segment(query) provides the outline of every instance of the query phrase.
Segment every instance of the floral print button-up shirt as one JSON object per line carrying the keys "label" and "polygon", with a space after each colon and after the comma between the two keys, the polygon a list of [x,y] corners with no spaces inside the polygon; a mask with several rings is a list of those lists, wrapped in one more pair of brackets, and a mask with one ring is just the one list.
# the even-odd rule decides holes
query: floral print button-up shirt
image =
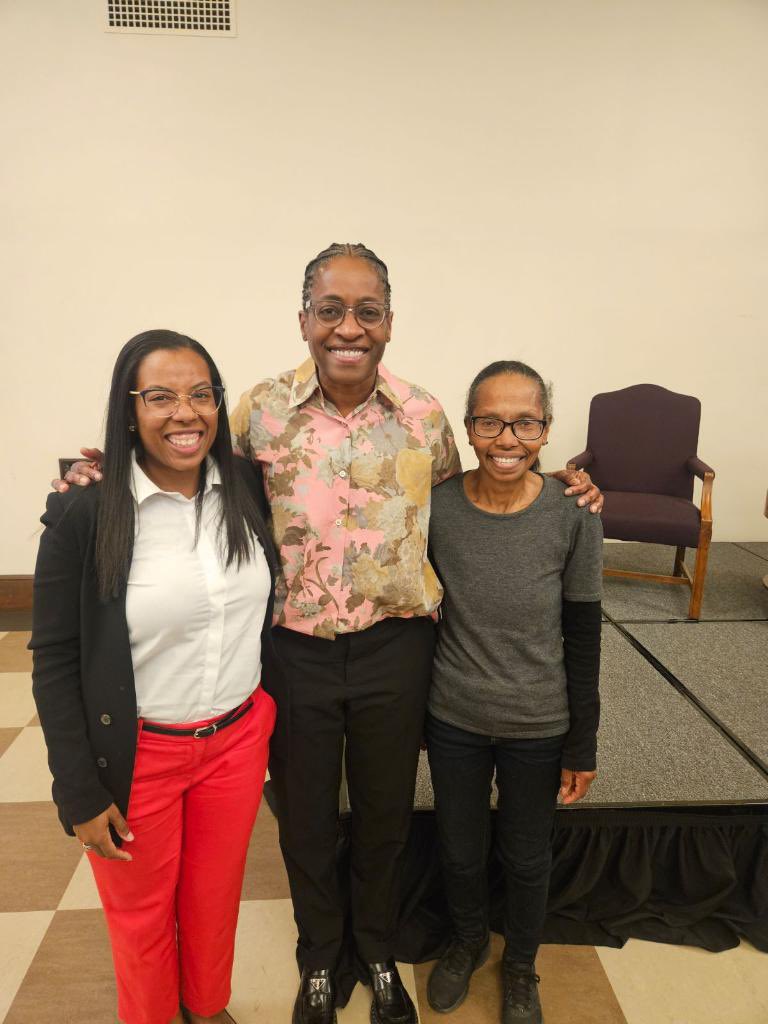
{"label": "floral print button-up shirt", "polygon": [[272,515],[273,535],[282,560],[283,577],[277,584],[276,623],[300,632],[330,639],[341,633],[363,630],[386,617],[410,617],[433,614],[440,602],[443,591],[426,556],[431,488],[461,469],[452,430],[438,401],[424,390],[397,378],[380,365],[376,388],[370,397],[345,418],[322,393],[311,358],[297,369],[260,383],[242,397],[231,418],[234,445],[240,453],[262,464]]}

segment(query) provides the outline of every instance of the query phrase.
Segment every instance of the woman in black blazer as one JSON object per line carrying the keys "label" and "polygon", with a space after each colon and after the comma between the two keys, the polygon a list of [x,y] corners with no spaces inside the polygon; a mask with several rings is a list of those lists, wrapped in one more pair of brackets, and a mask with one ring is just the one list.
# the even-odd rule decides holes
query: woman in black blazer
{"label": "woman in black blazer", "polygon": [[260,683],[260,662],[270,655],[275,555],[265,524],[266,505],[261,478],[249,462],[233,457],[221,377],[211,357],[196,341],[174,332],[155,330],[136,336],[123,347],[114,369],[108,410],[103,481],[99,486],[49,495],[36,569],[33,626],[33,690],[48,749],[54,797],[64,829],[80,839],[90,859],[110,929],[123,1024],[226,1022],[238,906],[248,842],[261,795],[276,707]]}

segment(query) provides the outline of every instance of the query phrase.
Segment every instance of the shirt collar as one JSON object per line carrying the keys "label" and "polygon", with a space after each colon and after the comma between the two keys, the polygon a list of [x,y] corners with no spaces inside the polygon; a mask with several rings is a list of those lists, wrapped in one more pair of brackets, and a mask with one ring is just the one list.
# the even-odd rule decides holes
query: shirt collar
{"label": "shirt collar", "polygon": [[[141,505],[148,498],[156,494],[162,494],[170,497],[181,498],[185,501],[191,500],[176,492],[168,492],[161,489],[151,480],[140,466],[136,457],[136,449],[131,452],[131,466],[130,489],[137,505]],[[221,478],[219,468],[214,459],[209,456],[206,459],[206,482],[205,489],[206,495],[213,486],[221,487]]]}
{"label": "shirt collar", "polygon": [[[314,361],[310,357],[299,366],[294,373],[294,377],[289,399],[289,408],[295,408],[303,404],[311,398],[320,388]],[[376,384],[374,391],[385,398],[398,410],[403,411],[403,405],[402,401],[393,388],[393,377],[383,365],[379,363]]]}

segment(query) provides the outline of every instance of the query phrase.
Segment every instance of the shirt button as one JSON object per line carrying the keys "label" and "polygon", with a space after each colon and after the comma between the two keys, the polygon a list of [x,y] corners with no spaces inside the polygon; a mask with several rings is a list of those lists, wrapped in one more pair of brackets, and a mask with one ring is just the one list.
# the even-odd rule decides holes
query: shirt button
{"label": "shirt button", "polygon": [[107,726],[111,724],[112,720],[110,715],[105,713],[100,716],[100,720],[101,724]]}
{"label": "shirt button", "polygon": [[343,469],[339,471],[339,476],[343,479],[347,477],[347,472]]}
{"label": "shirt button", "polygon": [[337,527],[341,527],[343,524],[343,523],[342,519],[337,519],[335,520],[335,524]]}
{"label": "shirt button", "polygon": [[99,768],[103,768],[107,767],[107,759],[103,757],[98,757],[96,763]]}

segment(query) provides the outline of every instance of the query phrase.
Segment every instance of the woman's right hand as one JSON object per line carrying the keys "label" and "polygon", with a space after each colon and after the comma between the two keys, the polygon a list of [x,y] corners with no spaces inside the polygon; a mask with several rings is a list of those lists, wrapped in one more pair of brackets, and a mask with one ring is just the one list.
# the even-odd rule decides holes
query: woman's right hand
{"label": "woman's right hand", "polygon": [[103,458],[103,452],[96,448],[83,448],[79,449],[85,460],[74,463],[63,479],[53,479],[51,483],[53,489],[61,493],[66,492],[71,484],[84,487],[89,486],[92,481],[98,481],[102,480],[101,465]]}
{"label": "woman's right hand", "polygon": [[134,837],[127,823],[114,803],[101,814],[90,820],[73,826],[74,832],[85,848],[106,859],[116,859],[126,861],[131,861],[133,857],[129,853],[116,847],[111,837],[109,825],[113,826],[122,839],[128,842],[133,841]]}

